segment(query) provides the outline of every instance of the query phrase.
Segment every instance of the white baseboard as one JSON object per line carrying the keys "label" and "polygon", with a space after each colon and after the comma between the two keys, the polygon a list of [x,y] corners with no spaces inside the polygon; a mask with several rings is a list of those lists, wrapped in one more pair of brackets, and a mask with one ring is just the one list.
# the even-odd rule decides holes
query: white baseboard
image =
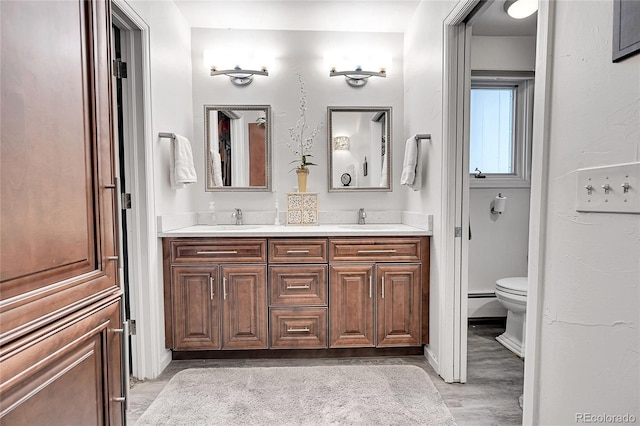
{"label": "white baseboard", "polygon": [[424,355],[427,359],[429,363],[438,374],[441,375],[440,370],[440,365],[437,359],[431,350],[428,344],[424,346]]}

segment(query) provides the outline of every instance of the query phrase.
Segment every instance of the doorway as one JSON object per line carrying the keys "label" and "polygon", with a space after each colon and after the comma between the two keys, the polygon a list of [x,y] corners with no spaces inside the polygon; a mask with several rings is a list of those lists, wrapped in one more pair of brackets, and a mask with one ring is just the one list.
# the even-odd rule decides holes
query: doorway
{"label": "doorway", "polygon": [[131,375],[140,379],[151,377],[162,362],[154,349],[163,346],[160,337],[146,327],[138,326],[161,320],[150,306],[149,300],[155,289],[158,278],[155,261],[158,254],[158,242],[155,236],[155,212],[153,192],[153,157],[150,109],[149,52],[149,27],[123,0],[113,0],[112,5],[112,16],[114,49],[113,60],[118,56],[123,65],[114,64],[114,69],[119,69],[113,83],[114,113],[114,134],[118,147],[119,170],[121,198],[121,215],[120,238],[123,261],[122,282],[126,282],[126,318],[129,324],[130,352],[127,356]]}
{"label": "doorway", "polygon": [[[443,232],[444,272],[445,282],[452,284],[445,287],[445,298],[452,301],[448,319],[453,325],[453,332],[445,348],[451,355],[452,362],[442,366],[444,380],[463,383],[467,381],[467,334],[469,282],[469,205],[469,149],[465,147],[469,139],[472,48],[471,44],[474,19],[494,3],[474,0],[460,1],[445,20],[444,126],[445,142],[443,151],[445,170],[443,181]],[[547,56],[552,8],[547,2],[540,2],[537,19],[534,102],[532,129],[531,174],[531,205],[528,224],[529,236],[527,247],[528,258],[527,273],[529,284],[527,299],[526,355],[524,387],[524,404],[523,423],[528,424],[532,423],[537,385],[535,381],[539,314],[537,301],[538,281],[541,271],[540,261],[541,231],[541,200],[546,192],[546,183],[543,178],[544,166],[543,159],[547,148],[544,136],[548,123],[547,110]],[[505,3],[500,0],[495,3]]]}

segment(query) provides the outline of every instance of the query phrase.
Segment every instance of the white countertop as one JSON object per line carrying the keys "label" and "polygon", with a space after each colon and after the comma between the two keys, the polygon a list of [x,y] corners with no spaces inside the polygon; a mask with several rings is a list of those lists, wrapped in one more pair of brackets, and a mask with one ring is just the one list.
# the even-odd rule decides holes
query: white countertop
{"label": "white countertop", "polygon": [[311,226],[261,225],[196,225],[170,230],[163,231],[158,233],[158,237],[301,237],[326,236],[432,236],[432,231],[403,224],[367,224],[363,225],[353,224],[323,224]]}

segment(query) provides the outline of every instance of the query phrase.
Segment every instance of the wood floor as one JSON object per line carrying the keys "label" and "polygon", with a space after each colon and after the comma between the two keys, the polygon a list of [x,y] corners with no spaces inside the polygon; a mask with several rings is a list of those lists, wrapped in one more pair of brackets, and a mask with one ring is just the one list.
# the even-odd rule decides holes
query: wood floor
{"label": "wood floor", "polygon": [[368,364],[400,365],[404,364],[420,366],[429,374],[458,425],[520,425],[522,421],[522,411],[519,406],[518,399],[522,392],[524,364],[522,360],[500,345],[494,338],[505,329],[499,326],[478,324],[469,326],[468,355],[468,382],[464,384],[445,384],[422,356],[362,358],[310,359],[198,360],[173,361],[157,379],[134,383],[130,392],[129,409],[127,413],[127,424],[133,425],[173,376],[181,370],[189,368],[297,366]]}

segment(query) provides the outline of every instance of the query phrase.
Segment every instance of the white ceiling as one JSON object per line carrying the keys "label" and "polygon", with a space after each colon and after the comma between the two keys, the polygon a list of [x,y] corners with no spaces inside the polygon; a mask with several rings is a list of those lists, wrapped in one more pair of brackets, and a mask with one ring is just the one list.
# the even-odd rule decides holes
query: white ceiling
{"label": "white ceiling", "polygon": [[[191,27],[231,29],[290,30],[325,31],[385,32],[404,32],[420,2],[419,0],[223,0],[173,0]],[[495,0],[482,14],[473,25],[473,34],[478,35],[510,35],[514,36],[535,35],[536,29],[536,15],[522,20],[509,18],[503,10],[504,0]],[[425,0],[429,1],[446,1],[454,5],[456,0]]]}
{"label": "white ceiling", "polygon": [[369,32],[404,32],[420,1],[390,0],[234,0],[218,1],[188,0],[173,0],[192,27],[275,30],[342,31]]}
{"label": "white ceiling", "polygon": [[537,12],[530,17],[519,20],[509,17],[504,10],[504,4],[506,0],[494,0],[491,4],[472,24],[472,31],[473,35],[488,36],[536,36]]}

